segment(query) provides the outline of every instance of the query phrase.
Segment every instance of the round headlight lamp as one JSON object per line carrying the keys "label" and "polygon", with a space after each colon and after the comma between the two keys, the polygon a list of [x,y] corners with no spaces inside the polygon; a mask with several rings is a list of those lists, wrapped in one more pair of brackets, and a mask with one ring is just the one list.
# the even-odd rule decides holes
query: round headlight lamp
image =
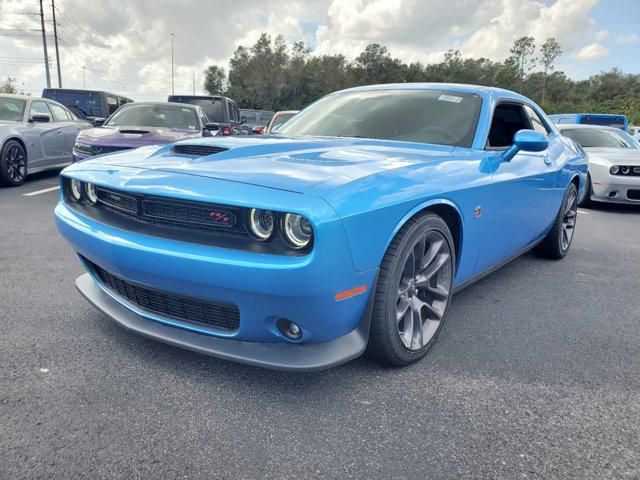
{"label": "round headlight lamp", "polygon": [[284,232],[286,240],[295,248],[304,248],[309,244],[313,235],[313,230],[310,223],[302,216],[297,214],[287,213],[284,218]]}
{"label": "round headlight lamp", "polygon": [[630,167],[628,166],[623,166],[621,169],[622,173],[625,175],[629,174],[630,172]]}
{"label": "round headlight lamp", "polygon": [[97,203],[98,199],[95,187],[95,185],[91,183],[86,183],[85,186],[85,194],[88,201],[92,205]]}
{"label": "round headlight lamp", "polygon": [[610,174],[614,175],[618,174],[619,170],[619,167],[616,165],[612,166],[611,166],[610,170]]}
{"label": "round headlight lamp", "polygon": [[257,209],[254,208],[250,210],[249,221],[250,228],[252,232],[259,240],[264,241],[268,240],[273,235],[275,224],[275,217],[272,211]]}
{"label": "round headlight lamp", "polygon": [[80,201],[80,200],[82,196],[82,183],[80,180],[73,178],[70,183],[70,196],[72,200],[76,202]]}

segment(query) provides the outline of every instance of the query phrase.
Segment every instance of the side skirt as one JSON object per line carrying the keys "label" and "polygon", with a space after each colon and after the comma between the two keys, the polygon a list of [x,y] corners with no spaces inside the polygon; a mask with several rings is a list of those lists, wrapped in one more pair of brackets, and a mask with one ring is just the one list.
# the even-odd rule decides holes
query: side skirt
{"label": "side skirt", "polygon": [[457,293],[467,287],[487,276],[524,254],[528,252],[544,240],[546,235],[528,245],[514,254],[499,262],[458,285],[453,288],[453,293]]}

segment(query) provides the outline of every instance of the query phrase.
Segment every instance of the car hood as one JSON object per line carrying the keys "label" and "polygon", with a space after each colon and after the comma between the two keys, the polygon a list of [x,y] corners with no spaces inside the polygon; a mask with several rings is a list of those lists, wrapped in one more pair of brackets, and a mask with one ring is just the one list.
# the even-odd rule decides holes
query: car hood
{"label": "car hood", "polygon": [[180,142],[175,145],[197,145],[221,147],[228,149],[205,157],[173,153],[173,146],[167,146],[157,149],[152,147],[113,155],[94,160],[104,165],[156,170],[240,182],[300,193],[305,193],[321,183],[330,182],[339,185],[386,170],[394,169],[448,158],[455,147],[362,139],[327,137],[285,137],[278,135],[257,135],[249,137],[231,137]]}
{"label": "car hood", "polygon": [[180,140],[192,138],[198,138],[202,136],[200,130],[183,130],[167,128],[130,126],[131,127],[113,127],[107,126],[103,127],[93,128],[85,130],[78,135],[77,141],[84,142],[92,145],[109,146],[137,147],[151,145],[172,143]]}
{"label": "car hood", "polygon": [[640,149],[611,148],[595,147],[591,147],[583,149],[588,153],[590,161],[598,161],[596,162],[612,165],[640,165]]}

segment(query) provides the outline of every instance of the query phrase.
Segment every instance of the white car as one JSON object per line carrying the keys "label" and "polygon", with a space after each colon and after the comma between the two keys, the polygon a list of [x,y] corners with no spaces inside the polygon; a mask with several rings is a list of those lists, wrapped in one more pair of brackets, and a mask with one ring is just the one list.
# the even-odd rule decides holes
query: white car
{"label": "white car", "polygon": [[557,125],[563,135],[573,140],[585,150],[589,158],[589,179],[585,193],[578,203],[582,206],[590,200],[596,201],[640,205],[640,145],[636,142],[625,132],[617,128],[588,125]]}

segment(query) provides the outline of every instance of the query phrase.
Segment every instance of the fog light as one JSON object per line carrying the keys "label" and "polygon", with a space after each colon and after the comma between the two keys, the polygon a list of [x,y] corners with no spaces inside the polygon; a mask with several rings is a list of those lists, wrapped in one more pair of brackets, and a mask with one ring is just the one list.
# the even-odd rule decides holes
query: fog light
{"label": "fog light", "polygon": [[300,327],[296,323],[289,320],[285,318],[281,318],[276,321],[276,326],[280,333],[286,338],[292,341],[296,341],[301,339],[302,335],[302,331]]}

